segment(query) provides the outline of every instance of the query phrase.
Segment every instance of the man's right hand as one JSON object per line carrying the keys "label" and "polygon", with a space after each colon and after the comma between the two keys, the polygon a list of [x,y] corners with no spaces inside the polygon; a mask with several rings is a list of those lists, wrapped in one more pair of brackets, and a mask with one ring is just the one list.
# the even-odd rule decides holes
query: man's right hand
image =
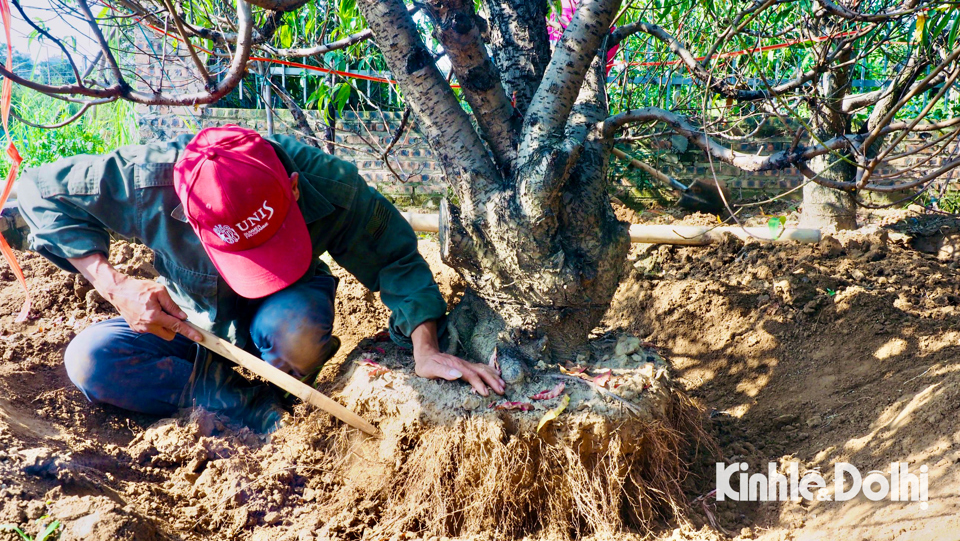
{"label": "man's right hand", "polygon": [[173,339],[178,332],[195,342],[203,339],[195,330],[181,322],[188,317],[171,298],[165,287],[153,281],[141,280],[124,276],[103,295],[120,313],[133,331],[144,333],[151,333],[169,341]]}
{"label": "man's right hand", "polygon": [[109,263],[103,254],[94,254],[80,258],[68,259],[92,284],[102,296],[116,308],[132,330],[142,333],[150,333],[169,341],[178,333],[194,341],[203,340],[199,333],[183,323],[187,316],[172,299],[164,286],[152,281],[135,279],[118,272]]}

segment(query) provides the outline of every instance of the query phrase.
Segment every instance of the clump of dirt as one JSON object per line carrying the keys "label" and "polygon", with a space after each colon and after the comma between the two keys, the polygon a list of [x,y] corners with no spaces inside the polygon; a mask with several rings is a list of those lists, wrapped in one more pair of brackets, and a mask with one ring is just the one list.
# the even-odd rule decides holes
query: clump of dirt
{"label": "clump of dirt", "polygon": [[173,538],[169,535],[161,533],[153,522],[144,518],[130,506],[123,506],[106,496],[88,496],[67,496],[59,499],[50,506],[47,514],[52,517],[56,517],[65,525],[60,534],[59,541],[82,541],[94,539],[111,539],[121,541],[160,541]]}

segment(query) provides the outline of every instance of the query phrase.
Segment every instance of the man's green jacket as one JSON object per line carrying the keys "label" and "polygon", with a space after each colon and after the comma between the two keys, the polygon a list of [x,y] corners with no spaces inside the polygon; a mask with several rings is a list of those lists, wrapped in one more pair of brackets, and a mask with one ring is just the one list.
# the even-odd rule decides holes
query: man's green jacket
{"label": "man's green jacket", "polygon": [[[234,293],[220,276],[183,214],[173,186],[173,166],[192,136],[185,135],[168,142],[123,147],[102,156],[79,155],[25,172],[18,187],[18,205],[31,230],[30,247],[67,271],[77,272],[67,259],[108,252],[111,231],[124,238],[136,239],[154,250],[156,268],[174,300],[195,323],[242,346],[248,341],[249,301]],[[418,252],[417,238],[409,225],[385,198],[362,181],[355,166],[283,135],[269,139],[289,174],[299,172],[300,206],[312,240],[313,262],[302,280],[308,280],[318,273],[330,273],[330,268],[318,258],[325,252],[369,289],[380,292],[382,301],[392,310],[389,330],[395,341],[409,346],[409,336],[419,324],[442,317],[447,307],[428,266]]]}

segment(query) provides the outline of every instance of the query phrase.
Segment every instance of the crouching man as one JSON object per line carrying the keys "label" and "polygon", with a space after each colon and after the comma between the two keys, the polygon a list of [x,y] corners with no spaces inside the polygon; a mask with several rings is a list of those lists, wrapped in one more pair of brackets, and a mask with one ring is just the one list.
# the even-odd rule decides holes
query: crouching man
{"label": "crouching man", "polygon": [[[392,312],[388,329],[394,341],[413,349],[416,373],[424,378],[463,379],[481,394],[502,393],[504,383],[491,368],[442,353],[438,341],[446,305],[426,263],[417,251],[417,237],[396,209],[358,176],[356,167],[283,135],[268,139],[251,130],[232,125],[212,128],[168,142],[124,147],[102,156],[75,156],[27,172],[19,183],[18,204],[31,230],[30,247],[67,271],[82,273],[122,316],[87,327],[69,345],[64,356],[68,375],[89,400],[147,414],[166,415],[195,404],[222,413],[263,433],[276,429],[284,411],[275,387],[247,381],[224,360],[195,344],[201,337],[182,322],[188,320],[229,340],[276,367],[309,383],[340,345],[332,333],[337,279],[319,258],[325,252],[380,297]],[[154,251],[159,281],[138,280],[119,273],[107,261],[111,233],[144,243]]]}

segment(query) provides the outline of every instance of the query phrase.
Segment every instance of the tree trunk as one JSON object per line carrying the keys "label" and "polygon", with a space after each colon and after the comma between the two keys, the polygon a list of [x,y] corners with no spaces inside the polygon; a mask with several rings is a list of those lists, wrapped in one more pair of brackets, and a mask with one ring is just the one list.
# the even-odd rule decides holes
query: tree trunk
{"label": "tree trunk", "polygon": [[[496,348],[504,379],[513,384],[523,379],[526,369],[540,359],[555,361],[574,360],[585,351],[590,331],[599,324],[621,280],[630,243],[626,225],[615,218],[608,195],[606,183],[610,152],[609,143],[596,134],[587,134],[587,127],[567,128],[566,140],[582,138],[586,141],[558,199],[560,203],[545,219],[551,226],[529,222],[521,212],[500,212],[498,221],[488,222],[482,231],[477,225],[482,219],[462,214],[446,202],[442,208],[441,254],[445,261],[459,271],[470,287],[451,317],[463,353],[476,360],[488,360]],[[588,73],[571,115],[587,121],[579,126],[603,120],[607,109],[602,61],[597,60]],[[547,159],[544,168],[520,169],[536,179],[516,178],[516,185],[524,186],[564,173],[567,161]],[[557,142],[548,155],[563,156],[562,144]],[[516,198],[503,206],[503,210],[520,208]]]}
{"label": "tree trunk", "polygon": [[[856,215],[856,206],[852,194],[823,186],[814,182],[809,182],[803,189],[803,206],[800,223],[800,227],[822,229],[853,229],[857,228]],[[827,162],[831,162],[830,155],[815,158],[810,162],[811,169],[822,178],[829,180],[848,181],[853,177],[851,172],[853,168],[845,164],[835,165],[831,168]]]}
{"label": "tree trunk", "polygon": [[[801,218],[801,227],[842,230],[856,228],[856,205],[853,194],[823,186],[815,182],[810,182],[803,188],[803,204]],[[811,122],[816,138],[823,141],[848,134],[850,129],[850,117],[842,112],[842,102],[849,89],[850,68],[843,68],[822,75],[819,101],[811,104]],[[847,152],[842,151],[815,157],[809,161],[809,168],[819,178],[829,181],[851,182],[855,179],[856,171],[853,157]],[[826,54],[830,46],[828,42],[820,48],[819,54]],[[851,57],[849,53],[838,58],[838,62],[846,62]]]}
{"label": "tree trunk", "polygon": [[[438,19],[438,37],[444,44],[467,99],[481,108],[496,104],[491,110],[501,111],[507,91],[517,91],[527,105],[522,128],[515,138],[515,115],[489,113],[478,119],[482,139],[430,57],[403,3],[398,0],[362,0],[358,3],[386,60],[433,147],[457,198],[457,206],[447,200],[442,204],[440,238],[442,259],[462,275],[469,288],[449,320],[461,355],[475,361],[487,361],[495,351],[506,381],[516,384],[538,359],[561,361],[576,358],[604,314],[619,284],[629,245],[628,229],[614,217],[606,189],[609,144],[595,126],[607,116],[603,61],[597,54],[620,4],[619,0],[583,0],[548,65],[506,75],[506,85],[485,76],[495,72],[479,41],[479,30],[465,2],[430,2],[429,15]],[[501,39],[519,39],[523,25],[530,23],[544,6],[538,3],[494,24]],[[541,61],[538,45],[531,42],[524,54]],[[532,84],[540,69],[543,73],[540,85]],[[531,40],[547,38],[544,29],[541,36],[526,36]]]}

